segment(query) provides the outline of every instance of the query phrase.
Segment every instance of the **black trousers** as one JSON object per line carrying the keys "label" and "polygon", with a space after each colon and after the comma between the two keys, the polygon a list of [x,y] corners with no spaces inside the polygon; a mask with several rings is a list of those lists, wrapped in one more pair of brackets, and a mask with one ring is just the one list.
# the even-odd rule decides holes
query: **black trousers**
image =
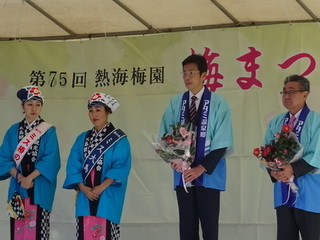
{"label": "black trousers", "polygon": [[176,188],[176,192],[179,209],[179,222],[180,240],[199,240],[199,220],[200,222],[204,240],[218,240],[219,208],[220,210],[220,191],[218,190],[202,187],[192,187],[188,188],[188,194],[181,185]]}
{"label": "black trousers", "polygon": [[295,208],[284,206],[276,208],[277,222],[277,240],[299,240],[299,231],[303,240],[320,240],[320,213],[315,213],[302,210]]}

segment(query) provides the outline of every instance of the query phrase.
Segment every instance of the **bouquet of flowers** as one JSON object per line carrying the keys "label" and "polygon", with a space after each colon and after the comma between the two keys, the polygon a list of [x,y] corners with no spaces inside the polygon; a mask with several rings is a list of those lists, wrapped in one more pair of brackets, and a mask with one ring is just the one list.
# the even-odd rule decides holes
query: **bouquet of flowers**
{"label": "bouquet of flowers", "polygon": [[[152,144],[155,149],[156,153],[165,161],[169,163],[174,163],[178,165],[178,169],[182,172],[182,178],[184,178],[183,173],[186,170],[190,168],[190,166],[194,160],[195,156],[196,147],[195,146],[195,136],[194,125],[191,123],[183,123],[179,122],[175,125],[171,125],[172,131],[164,134],[158,142]],[[184,185],[186,192],[186,184],[183,180]]]}
{"label": "bouquet of flowers", "polygon": [[[259,159],[262,165],[268,169],[275,171],[281,171],[280,166],[289,163],[291,163],[297,160],[301,157],[302,150],[302,146],[299,142],[295,133],[291,132],[291,128],[287,125],[284,125],[281,132],[275,134],[275,139],[271,140],[270,143],[260,147],[253,150],[253,154]],[[293,175],[289,181],[289,185],[294,192],[297,192],[298,188],[293,181]]]}

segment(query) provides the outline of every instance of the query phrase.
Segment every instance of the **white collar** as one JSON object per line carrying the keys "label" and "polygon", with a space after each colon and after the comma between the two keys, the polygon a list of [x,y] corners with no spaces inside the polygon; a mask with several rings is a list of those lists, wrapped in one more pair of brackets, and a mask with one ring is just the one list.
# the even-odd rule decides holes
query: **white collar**
{"label": "white collar", "polygon": [[[299,111],[294,115],[295,119],[299,119],[299,117],[301,113],[302,109],[299,110],[301,111]],[[292,116],[293,116],[289,111],[290,118]]]}
{"label": "white collar", "polygon": [[26,122],[28,126],[28,127],[32,126],[36,121],[37,120],[39,119],[39,115],[37,118],[30,123],[29,123],[27,119],[26,118]]}
{"label": "white collar", "polygon": [[192,96],[196,96],[198,100],[199,99],[200,100],[201,99],[204,92],[204,89],[206,88],[202,87],[202,88],[197,94],[193,94],[189,89],[189,98],[190,100]]}

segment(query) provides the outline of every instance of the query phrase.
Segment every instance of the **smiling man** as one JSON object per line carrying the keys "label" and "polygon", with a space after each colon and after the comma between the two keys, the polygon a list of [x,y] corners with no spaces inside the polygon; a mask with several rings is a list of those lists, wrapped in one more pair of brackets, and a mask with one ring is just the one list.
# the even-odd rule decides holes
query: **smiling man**
{"label": "smiling man", "polygon": [[203,85],[207,75],[207,63],[205,58],[200,55],[193,54],[186,58],[182,63],[183,70],[182,75],[187,91],[172,98],[163,116],[160,128],[159,136],[163,136],[163,134],[170,132],[171,125],[175,125],[179,122],[192,122],[196,127],[196,152],[195,159],[190,169],[184,171],[184,181],[192,184],[187,187],[188,191],[186,192],[183,186],[182,174],[177,164],[170,164],[174,171],[174,190],[175,188],[179,209],[180,240],[199,240],[199,221],[200,221],[204,240],[218,240],[218,226],[220,203],[220,191],[225,191],[226,179],[226,163],[225,159],[232,151],[233,142],[232,135],[232,124],[230,107],[221,95],[210,91]]}
{"label": "smiling man", "polygon": [[[269,143],[273,139],[276,133],[281,131],[283,124],[291,125],[292,130],[296,135],[303,147],[302,157],[297,161],[283,166],[281,172],[273,171],[269,171],[274,183],[274,205],[276,210],[277,220],[277,240],[299,240],[299,231],[303,240],[320,240],[320,206],[319,202],[320,196],[320,142],[319,138],[320,130],[320,115],[308,108],[306,101],[310,91],[310,85],[309,80],[304,77],[297,75],[292,75],[285,78],[283,90],[281,93],[283,106],[289,111],[281,114],[270,121],[265,137],[265,143]],[[298,188],[298,194],[292,193],[288,185],[289,179],[294,175],[294,180]]]}

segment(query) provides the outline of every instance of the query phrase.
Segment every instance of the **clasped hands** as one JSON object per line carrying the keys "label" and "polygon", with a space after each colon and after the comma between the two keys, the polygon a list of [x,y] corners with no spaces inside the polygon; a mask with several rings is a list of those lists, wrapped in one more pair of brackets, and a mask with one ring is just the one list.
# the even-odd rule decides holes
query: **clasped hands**
{"label": "clasped hands", "polygon": [[293,169],[291,165],[292,164],[285,164],[278,167],[282,170],[280,171],[274,171],[272,170],[270,174],[271,174],[272,177],[279,181],[284,182],[290,182],[290,180],[292,177],[294,173]]}
{"label": "clasped hands", "polygon": [[34,185],[33,179],[30,178],[32,177],[26,176],[28,177],[24,177],[22,174],[18,174],[18,178],[17,178],[19,183],[20,183],[22,188],[29,189],[33,187]]}
{"label": "clasped hands", "polygon": [[98,200],[100,195],[101,194],[103,190],[101,186],[101,185],[96,186],[92,188],[91,188],[87,186],[84,185],[80,187],[80,189],[87,197],[90,201]]}

